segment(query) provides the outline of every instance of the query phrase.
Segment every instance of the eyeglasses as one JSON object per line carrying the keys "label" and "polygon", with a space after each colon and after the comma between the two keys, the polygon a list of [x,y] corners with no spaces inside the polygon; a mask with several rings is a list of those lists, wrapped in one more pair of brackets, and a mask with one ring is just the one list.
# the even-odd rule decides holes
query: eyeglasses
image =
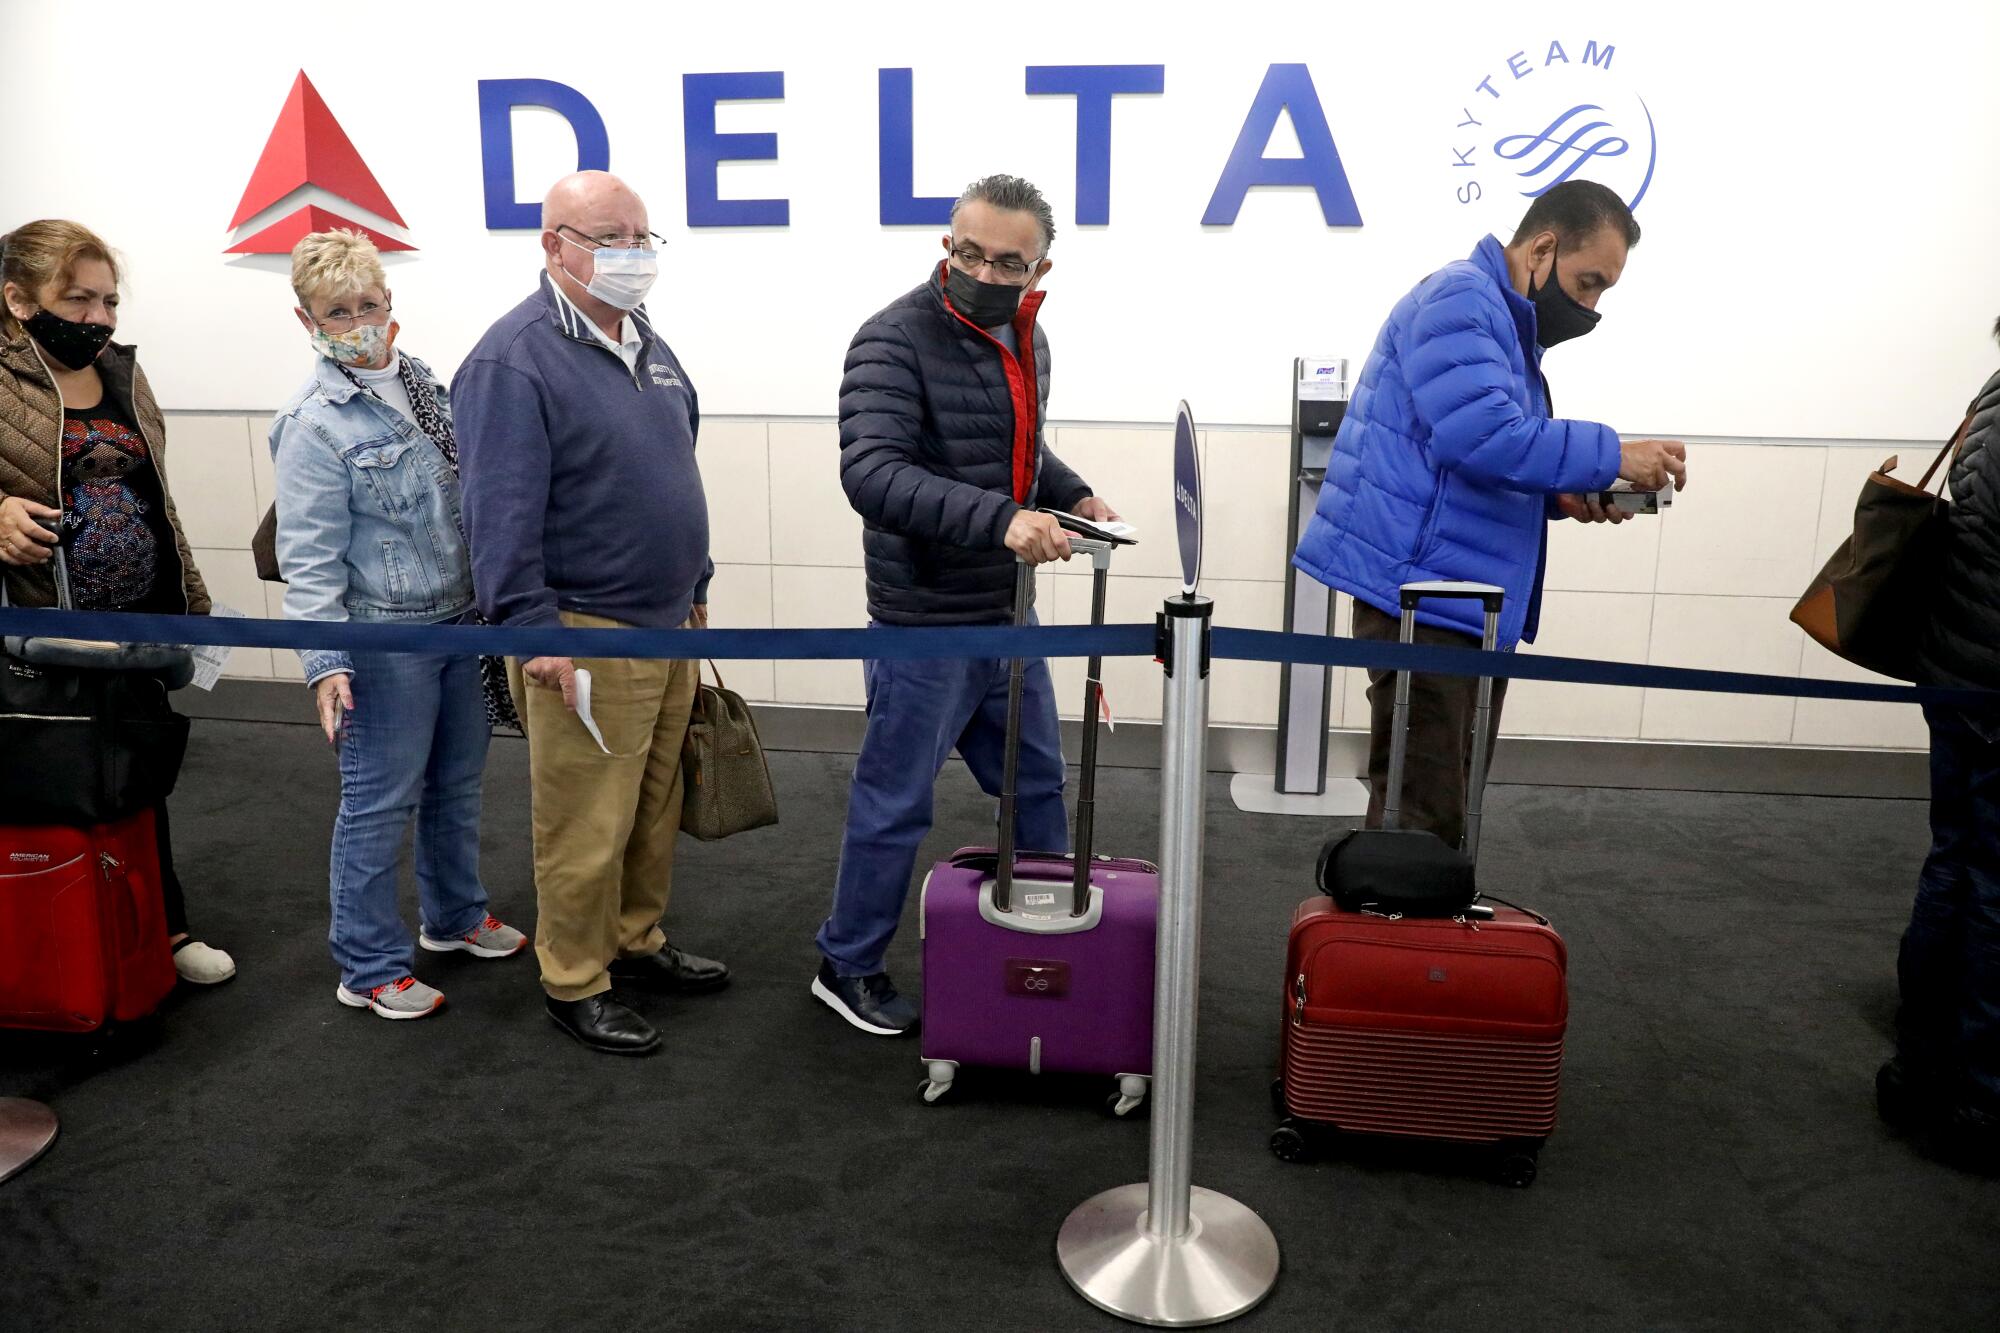
{"label": "eyeglasses", "polygon": [[628,234],[614,232],[592,236],[566,224],[558,224],[556,231],[568,231],[600,248],[651,250],[666,243],[664,238],[650,231]]}
{"label": "eyeglasses", "polygon": [[1029,262],[1011,257],[990,259],[976,248],[965,246],[953,246],[949,252],[969,270],[976,270],[982,266],[989,265],[1007,281],[1018,283],[1030,273],[1034,265]]}
{"label": "eyeglasses", "polygon": [[347,313],[342,305],[335,305],[324,318],[316,320],[320,327],[335,332],[347,332],[359,324],[374,322],[377,316],[387,317],[393,310],[390,306],[365,300],[354,313]]}

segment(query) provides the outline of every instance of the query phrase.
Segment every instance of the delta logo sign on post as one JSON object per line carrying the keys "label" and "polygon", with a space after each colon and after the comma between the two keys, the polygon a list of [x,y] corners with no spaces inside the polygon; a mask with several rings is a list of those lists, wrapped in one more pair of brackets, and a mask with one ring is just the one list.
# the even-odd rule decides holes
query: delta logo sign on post
{"label": "delta logo sign on post", "polygon": [[287,254],[306,235],[340,226],[365,233],[382,251],[408,251],[416,248],[404,238],[405,222],[303,70],[299,72],[229,225],[234,241],[225,254]]}
{"label": "delta logo sign on post", "polygon": [[[1457,201],[1497,209],[1495,230],[1510,231],[1526,199],[1578,174],[1605,180],[1635,207],[1652,181],[1658,148],[1649,108],[1611,70],[1615,46],[1590,40],[1573,56],[1561,42],[1510,56],[1478,82],[1457,120],[1450,171]],[[368,234],[383,250],[412,250],[402,218],[304,72],[299,73],[232,219],[230,254],[283,254],[308,232],[346,225]],[[1199,221],[1206,227],[1233,227],[1253,189],[1310,189],[1329,228],[1360,228],[1363,216],[1307,65],[1274,62],[1264,72]],[[682,83],[686,224],[690,227],[789,227],[789,199],[723,198],[720,168],[726,163],[777,160],[778,134],[719,131],[718,108],[725,103],[782,101],[786,95],[783,71],[683,74]],[[601,114],[580,90],[549,79],[514,78],[476,81],[485,224],[490,231],[533,230],[539,226],[539,203],[521,198],[515,170],[512,115],[522,107],[551,112],[567,124],[576,144],[576,169],[610,170],[610,132]],[[1025,66],[1023,96],[1072,98],[1075,108],[1074,223],[1087,226],[1110,223],[1114,106],[1167,91],[1165,65]],[[877,72],[878,221],[885,227],[948,223],[953,196],[919,194],[914,171],[914,82],[911,68],[881,68]],[[1268,155],[1281,121],[1288,120],[1300,147],[1298,156]],[[1120,113],[1127,117],[1147,114],[1143,102]]]}

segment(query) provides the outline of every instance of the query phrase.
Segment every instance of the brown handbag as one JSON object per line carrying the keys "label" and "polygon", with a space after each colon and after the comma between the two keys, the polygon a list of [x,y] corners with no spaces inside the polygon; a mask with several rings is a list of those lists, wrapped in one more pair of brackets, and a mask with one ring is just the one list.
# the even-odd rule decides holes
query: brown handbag
{"label": "brown handbag", "polygon": [[[1973,417],[1970,412],[1915,486],[1890,476],[1900,460],[1893,455],[1866,479],[1856,506],[1853,531],[1815,577],[1790,613],[1790,619],[1826,649],[1862,668],[1911,682],[1918,674],[1918,653],[1930,616],[1929,597],[1936,586],[1944,557],[1950,505],[1944,494],[1948,458],[1955,459]],[[1934,474],[1939,484],[1935,494],[1929,488]]]}
{"label": "brown handbag", "polygon": [[779,822],[774,788],[751,710],[738,693],[727,690],[717,669],[715,687],[699,682],[682,751],[684,793],[681,829],[698,840],[714,840]]}
{"label": "brown handbag", "polygon": [[287,583],[281,571],[275,545],[277,525],[276,506],[274,502],[263,517],[251,539],[251,550],[255,571],[259,580],[280,583]]}

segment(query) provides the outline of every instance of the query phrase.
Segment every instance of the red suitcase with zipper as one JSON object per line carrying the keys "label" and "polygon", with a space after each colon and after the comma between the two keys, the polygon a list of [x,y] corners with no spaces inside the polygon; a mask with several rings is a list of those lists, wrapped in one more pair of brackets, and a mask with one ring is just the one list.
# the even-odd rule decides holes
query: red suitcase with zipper
{"label": "red suitcase with zipper", "polygon": [[1487,900],[1493,918],[1400,919],[1340,910],[1329,897],[1313,897],[1296,909],[1290,930],[1279,1098],[1287,1118],[1271,1138],[1273,1151],[1290,1161],[1310,1155],[1316,1130],[1422,1138],[1494,1146],[1501,1178],[1519,1185],[1533,1181],[1536,1150],[1555,1128],[1567,1010],[1566,946],[1542,917]]}
{"label": "red suitcase with zipper", "polygon": [[[1491,1146],[1498,1179],[1520,1187],[1533,1182],[1540,1147],[1555,1127],[1568,1008],[1565,945],[1543,916],[1479,895],[1474,882],[1488,746],[1491,680],[1481,680],[1474,715],[1463,843],[1454,851],[1432,833],[1398,831],[1409,722],[1409,677],[1399,676],[1381,832],[1357,832],[1329,842],[1318,871],[1323,895],[1307,898],[1294,913],[1289,934],[1279,1077],[1272,1089],[1276,1108],[1285,1118],[1270,1138],[1270,1149],[1285,1161],[1307,1160],[1328,1131]],[[1475,598],[1485,603],[1484,649],[1494,649],[1502,591],[1490,585],[1423,583],[1402,588],[1402,642],[1412,641],[1418,605],[1429,599]]]}
{"label": "red suitcase with zipper", "polygon": [[98,827],[0,826],[0,1027],[75,1033],[94,1032],[109,1023],[134,1021],[152,1013],[174,987],[176,974],[168,944],[153,814],[144,810],[125,819]]}

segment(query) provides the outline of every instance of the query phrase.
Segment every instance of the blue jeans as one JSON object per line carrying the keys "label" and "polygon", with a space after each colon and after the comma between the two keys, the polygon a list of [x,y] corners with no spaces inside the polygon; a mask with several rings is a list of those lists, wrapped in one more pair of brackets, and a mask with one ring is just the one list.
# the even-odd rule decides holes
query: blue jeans
{"label": "blue jeans", "polygon": [[355,652],[351,686],[356,708],[347,716],[338,754],[342,788],[330,853],[331,952],[347,989],[361,993],[411,974],[413,940],[398,910],[397,872],[401,842],[415,816],[414,856],[422,927],[435,940],[467,935],[484,921],[488,900],[477,867],[482,774],[491,733],[484,713],[478,657]]}
{"label": "blue jeans", "polygon": [[[818,932],[818,946],[839,976],[879,974],[907,898],[918,847],[932,826],[934,780],[955,747],[983,791],[997,797],[1002,785],[1010,662],[1004,659],[950,659],[917,661],[864,660],[868,724],[854,772],[832,913]],[[1022,849],[1065,853],[1069,846],[1058,713],[1047,663],[1032,659],[1024,676],[1015,838]]]}
{"label": "blue jeans", "polygon": [[1902,939],[1898,961],[1901,1003],[1897,1017],[1898,1053],[1910,1064],[1962,1085],[1985,1109],[2000,1111],[2000,720],[1974,717],[1952,708],[1926,705],[1924,714],[1931,727],[1932,845],[1921,872],[1910,923]]}

